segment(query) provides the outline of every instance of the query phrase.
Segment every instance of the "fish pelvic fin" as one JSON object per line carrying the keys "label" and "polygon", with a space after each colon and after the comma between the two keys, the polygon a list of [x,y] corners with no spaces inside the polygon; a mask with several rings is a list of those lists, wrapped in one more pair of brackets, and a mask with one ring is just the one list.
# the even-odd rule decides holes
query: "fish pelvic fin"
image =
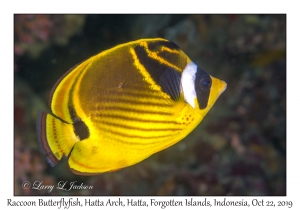
{"label": "fish pelvic fin", "polygon": [[46,159],[47,161],[53,168],[63,156],[67,157],[72,149],[75,143],[80,140],[74,135],[72,124],[69,124],[51,114],[49,114],[43,111],[39,110],[37,114],[36,121],[36,125],[37,135],[38,141],[40,148],[44,154],[48,155]]}

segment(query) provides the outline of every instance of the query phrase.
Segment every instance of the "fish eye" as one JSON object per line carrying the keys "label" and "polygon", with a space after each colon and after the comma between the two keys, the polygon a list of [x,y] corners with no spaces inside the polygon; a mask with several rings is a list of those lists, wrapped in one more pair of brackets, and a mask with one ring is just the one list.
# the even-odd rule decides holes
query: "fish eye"
{"label": "fish eye", "polygon": [[211,78],[208,76],[204,76],[206,77],[201,78],[199,84],[200,88],[203,90],[209,90],[211,86],[212,82],[211,83]]}

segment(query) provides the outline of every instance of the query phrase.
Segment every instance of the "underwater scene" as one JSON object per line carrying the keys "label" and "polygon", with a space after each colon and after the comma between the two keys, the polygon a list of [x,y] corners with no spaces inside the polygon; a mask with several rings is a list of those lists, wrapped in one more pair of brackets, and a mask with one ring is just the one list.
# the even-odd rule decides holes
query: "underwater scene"
{"label": "underwater scene", "polygon": [[[165,14],[135,14],[103,14],[99,15],[67,14],[14,14],[14,188],[14,195],[46,195],[62,196],[67,195],[142,196],[286,196],[286,15],[282,14]],[[96,147],[91,144],[106,135],[108,139],[119,135],[119,144],[100,144]],[[163,116],[175,115],[183,121],[179,126],[173,126],[174,122],[166,123]],[[109,56],[91,59],[86,65],[82,62],[101,52],[111,48]],[[108,69],[96,75],[91,71],[94,62]],[[109,88],[115,83],[124,95],[118,95]],[[141,89],[137,84],[152,84],[150,89]],[[82,107],[92,110],[86,117]],[[146,140],[154,147],[142,147]],[[193,109],[202,110],[197,112],[194,123]],[[108,103],[98,103],[102,98],[107,98]],[[126,122],[138,122],[134,128]],[[56,139],[65,137],[64,141],[57,143]],[[124,74],[121,69],[132,69]],[[146,136],[145,131],[151,131],[150,136]],[[127,58],[133,62],[121,62]],[[95,165],[103,168],[93,170]],[[93,106],[102,112],[93,111]],[[129,104],[143,104],[136,107]],[[132,109],[139,114],[134,116]],[[210,92],[205,91],[209,85]],[[165,103],[161,97],[168,99]],[[169,109],[174,104],[175,109]],[[157,142],[151,139],[157,137]]]}

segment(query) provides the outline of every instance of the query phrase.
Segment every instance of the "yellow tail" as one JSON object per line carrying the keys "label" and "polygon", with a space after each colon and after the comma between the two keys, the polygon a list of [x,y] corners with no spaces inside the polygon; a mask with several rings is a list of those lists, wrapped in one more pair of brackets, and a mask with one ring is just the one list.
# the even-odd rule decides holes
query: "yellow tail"
{"label": "yellow tail", "polygon": [[43,153],[48,155],[46,159],[47,161],[53,168],[63,156],[67,157],[72,149],[75,143],[79,141],[79,140],[75,135],[73,131],[73,126],[61,120],[54,116],[43,111],[39,110],[37,116],[36,121],[36,125],[38,141],[41,149]]}

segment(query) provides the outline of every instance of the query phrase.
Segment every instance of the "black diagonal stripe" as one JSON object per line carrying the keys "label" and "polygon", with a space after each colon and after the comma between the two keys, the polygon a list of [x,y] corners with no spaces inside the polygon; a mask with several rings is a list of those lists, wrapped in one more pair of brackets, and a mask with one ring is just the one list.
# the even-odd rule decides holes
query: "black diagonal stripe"
{"label": "black diagonal stripe", "polygon": [[75,85],[78,81],[83,72],[86,67],[86,65],[77,76],[73,82],[72,86],[70,90],[68,104],[69,113],[71,118],[73,122],[73,128],[74,132],[79,138],[81,140],[88,138],[90,134],[89,129],[82,119],[80,118],[76,112],[76,111],[72,96],[73,96],[74,92]]}
{"label": "black diagonal stripe", "polygon": [[167,51],[162,51],[158,53],[158,56],[162,58],[168,62],[173,64],[178,67],[178,68],[183,70],[186,67],[187,63],[187,58],[186,56],[182,56],[182,54],[174,53]]}
{"label": "black diagonal stripe", "polygon": [[202,79],[205,79],[211,83],[212,83],[211,79],[208,73],[206,72],[202,69],[198,67],[196,75],[195,84],[195,89],[197,97],[198,102],[200,109],[205,109],[207,106],[209,98],[210,92],[210,88],[206,89],[203,89],[200,84]]}
{"label": "black diagonal stripe", "polygon": [[169,94],[169,96],[174,100],[172,101],[176,101],[180,98],[181,92],[181,74],[177,71],[171,68],[167,68],[160,77],[159,83],[161,87],[164,92]]}
{"label": "black diagonal stripe", "polygon": [[173,42],[171,42],[167,40],[163,40],[159,41],[151,42],[148,44],[148,48],[152,51],[160,50],[158,49],[163,46],[164,46],[169,48],[173,50],[175,50],[180,49],[178,45],[177,45]]}
{"label": "black diagonal stripe", "polygon": [[[187,64],[187,58],[185,55],[184,57],[182,53],[179,53],[181,50],[178,45],[177,45],[173,42],[167,40],[164,40],[160,41],[152,42],[148,43],[148,48],[150,51],[158,53],[159,56],[170,63],[174,64],[176,66],[180,69],[184,69]],[[166,47],[170,49],[171,51],[175,51],[178,53],[162,50],[162,47]]]}
{"label": "black diagonal stripe", "polygon": [[150,74],[153,80],[158,84],[159,84],[159,81],[160,77],[165,70],[169,67],[160,63],[156,60],[152,58],[149,57],[145,49],[141,46],[137,46],[136,48],[135,46],[135,51],[140,62],[147,70]]}
{"label": "black diagonal stripe", "polygon": [[[166,93],[174,100],[178,99],[180,94],[180,79],[179,80],[175,78],[181,78],[181,74],[176,70],[171,67],[161,63],[157,60],[150,57],[148,55],[144,47],[140,46],[136,46],[138,47],[135,47],[135,51],[140,62],[147,70],[156,84],[158,84],[162,89],[162,91]],[[174,80],[170,77],[173,76],[176,80]]]}

